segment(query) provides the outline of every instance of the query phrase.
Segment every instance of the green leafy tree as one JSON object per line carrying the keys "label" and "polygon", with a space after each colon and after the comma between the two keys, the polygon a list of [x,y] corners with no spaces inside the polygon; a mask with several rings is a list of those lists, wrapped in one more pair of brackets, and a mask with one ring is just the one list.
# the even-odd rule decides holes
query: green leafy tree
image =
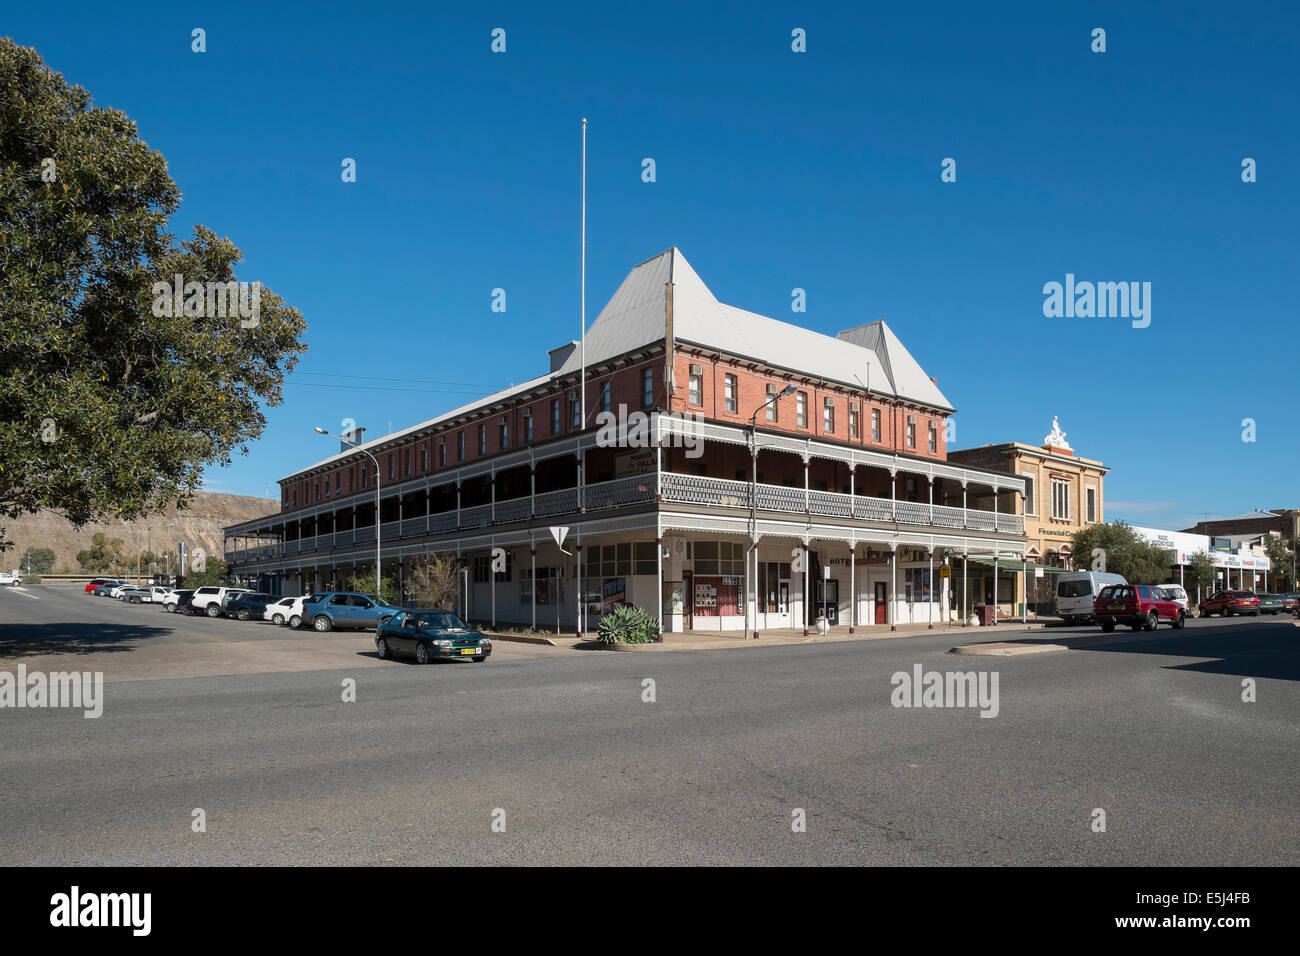
{"label": "green leafy tree", "polygon": [[[376,595],[375,582],[375,574],[371,573],[354,576],[347,581],[347,589],[370,595]],[[395,575],[384,575],[382,591],[378,596],[381,602],[388,604],[397,604],[399,592]]]}
{"label": "green leafy tree", "polygon": [[1203,597],[1213,590],[1215,578],[1215,568],[1208,552],[1203,550],[1190,556],[1184,570],[1185,587],[1192,598]]}
{"label": "green leafy tree", "polygon": [[1279,535],[1269,535],[1265,540],[1265,554],[1269,558],[1271,566],[1271,574],[1270,579],[1274,586],[1273,591],[1279,591],[1278,579],[1285,579],[1288,583],[1288,590],[1294,590],[1294,586],[1291,582],[1292,570],[1293,552],[1286,539]]}
{"label": "green leafy tree", "polygon": [[29,546],[24,552],[19,565],[20,569],[26,572],[30,569],[30,573],[39,574],[52,573],[55,564],[56,556],[52,549],[44,547]]}
{"label": "green leafy tree", "polygon": [[97,532],[92,537],[91,547],[77,552],[76,559],[83,570],[93,573],[110,573],[120,576],[129,561],[123,552],[124,542],[119,538],[109,539],[105,533]]}
{"label": "green leafy tree", "polygon": [[[120,111],[92,106],[90,94],[49,69],[36,52],[0,37],[0,520],[50,507],[79,527],[97,517],[136,518],[190,498],[207,466],[225,464],[265,429],[262,405],[279,405],[284,376],[296,363],[306,322],[270,290],[261,286],[255,319],[230,314],[223,301],[214,301],[209,283],[230,283],[242,254],[231,241],[202,226],[180,244],[165,230],[181,199],[163,156],[140,141],[135,123]],[[174,302],[155,287],[172,287],[180,275],[184,301]],[[11,546],[0,527],[0,549]]]}
{"label": "green leafy tree", "polygon": [[217,558],[210,558],[204,561],[203,569],[197,571],[190,567],[185,570],[184,583],[186,588],[195,588],[205,586],[225,586],[229,580],[229,570],[225,560]]}
{"label": "green leafy tree", "polygon": [[1169,578],[1171,562],[1168,552],[1146,542],[1125,522],[1117,521],[1108,523],[1091,525],[1076,532],[1071,537],[1071,556],[1075,569],[1103,571],[1120,574],[1131,584],[1161,584]]}

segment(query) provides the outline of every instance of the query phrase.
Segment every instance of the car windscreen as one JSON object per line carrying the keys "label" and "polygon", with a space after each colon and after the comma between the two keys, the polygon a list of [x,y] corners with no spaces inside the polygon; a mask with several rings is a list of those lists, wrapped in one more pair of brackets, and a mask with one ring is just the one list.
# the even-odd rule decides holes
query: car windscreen
{"label": "car windscreen", "polygon": [[1058,597],[1067,598],[1085,597],[1092,594],[1092,580],[1086,579],[1065,580],[1058,583]]}
{"label": "car windscreen", "polygon": [[463,629],[464,625],[455,614],[448,612],[408,612],[404,619],[404,626],[430,630],[447,629]]}

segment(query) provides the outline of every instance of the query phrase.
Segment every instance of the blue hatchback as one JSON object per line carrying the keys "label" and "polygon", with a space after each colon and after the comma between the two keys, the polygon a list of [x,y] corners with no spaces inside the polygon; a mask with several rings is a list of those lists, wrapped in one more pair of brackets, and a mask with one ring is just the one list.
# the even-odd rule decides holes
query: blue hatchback
{"label": "blue hatchback", "polygon": [[377,627],[391,618],[399,609],[379,602],[372,596],[357,592],[321,592],[313,594],[303,605],[301,622],[319,632],[326,632],[336,628],[368,629]]}

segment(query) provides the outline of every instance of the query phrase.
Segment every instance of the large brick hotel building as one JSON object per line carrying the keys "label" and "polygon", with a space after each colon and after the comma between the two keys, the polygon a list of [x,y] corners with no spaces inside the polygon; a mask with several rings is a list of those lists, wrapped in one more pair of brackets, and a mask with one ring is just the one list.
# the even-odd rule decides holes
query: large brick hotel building
{"label": "large brick hotel building", "polygon": [[[383,573],[403,575],[415,555],[452,551],[466,563],[470,616],[573,628],[582,598],[575,586],[580,561],[589,629],[602,609],[624,600],[651,611],[668,631],[744,628],[747,603],[754,629],[807,626],[823,613],[833,625],[874,626],[945,619],[961,600],[965,559],[1020,570],[1026,547],[1018,476],[946,462],[945,421],[955,409],[883,321],[858,326],[833,337],[720,303],[675,247],[634,267],[586,333],[586,422],[579,421],[580,349],[573,341],[551,351],[549,372],[362,446],[380,461]],[[226,557],[235,573],[287,594],[344,586],[354,574],[373,573],[376,514],[374,463],[364,453],[349,448],[280,480],[282,512],[226,528]],[[623,420],[647,417],[648,441],[634,428],[612,444],[600,413],[607,410]],[[491,574],[489,555],[498,546],[509,556],[504,573]],[[547,529],[569,527],[562,552]]]}

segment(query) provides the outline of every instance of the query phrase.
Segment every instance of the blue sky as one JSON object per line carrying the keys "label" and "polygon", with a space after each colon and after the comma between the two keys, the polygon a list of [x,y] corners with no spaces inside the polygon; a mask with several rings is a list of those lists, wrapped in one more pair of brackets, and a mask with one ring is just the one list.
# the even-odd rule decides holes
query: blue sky
{"label": "blue sky", "polygon": [[[578,120],[589,117],[588,315],[591,320],[631,266],[676,243],[721,301],[829,333],[884,317],[958,409],[956,448],[1012,440],[1039,443],[1057,414],[1076,452],[1107,463],[1107,517],[1165,527],[1297,501],[1296,361],[1300,126],[1300,14],[1294,4],[929,4],[922,12],[886,13],[857,4],[496,4],[481,12],[422,4],[10,5],[1,31],[40,52],[55,70],[137,121],[142,138],[164,154],[185,198],[173,226],[181,239],[199,222],[233,239],[246,255],[240,278],[265,282],[307,317],[309,349],[250,454],[207,476],[209,490],[261,495],[279,478],[338,447],[311,431],[355,418],[375,437],[546,370],[546,350],[578,335]],[[1137,330],[1124,318],[1044,318],[1042,286],[1069,273],[1081,280],[1151,282],[1151,325]],[[807,290],[807,313],[790,313],[792,288]],[[206,29],[207,53],[190,52],[192,28]],[[343,157],[357,160],[357,183],[340,181]],[[1258,182],[1241,182],[1242,158],[1257,160]],[[957,160],[957,182],[939,181],[944,157]],[[1090,52],[1094,27],[1106,29],[1107,52]],[[489,50],[494,27],[506,29],[506,53]],[[642,158],[656,160],[657,182],[641,182]],[[791,52],[793,28],[806,30],[807,53]],[[507,291],[506,314],[490,311],[495,287]],[[1255,420],[1256,441],[1242,441],[1244,418]]]}

